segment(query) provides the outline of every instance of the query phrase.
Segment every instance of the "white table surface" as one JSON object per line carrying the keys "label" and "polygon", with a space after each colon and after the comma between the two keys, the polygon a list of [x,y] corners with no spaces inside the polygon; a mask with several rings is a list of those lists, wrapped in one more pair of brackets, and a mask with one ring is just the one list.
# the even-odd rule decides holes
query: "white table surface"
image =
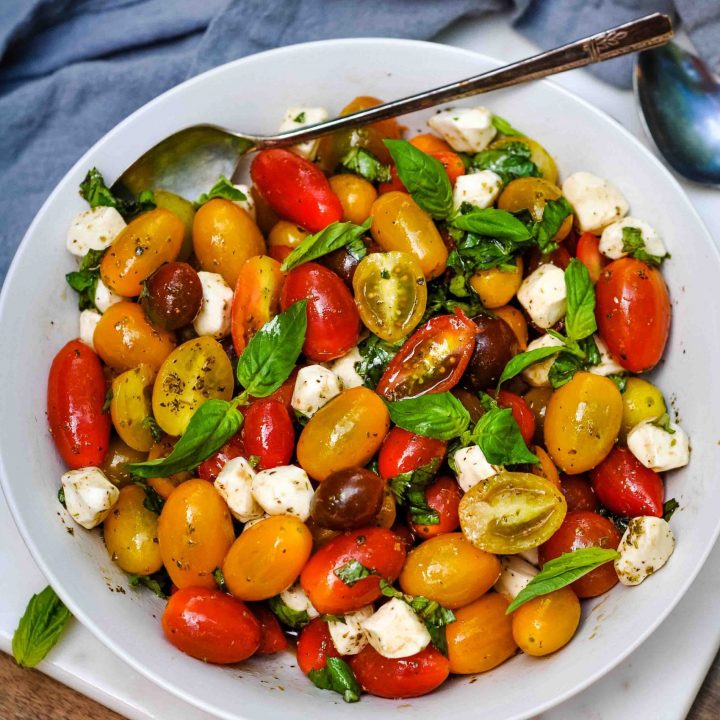
{"label": "white table surface", "polygon": [[[720,625],[717,621],[716,591],[720,584],[720,549],[718,545],[710,556],[700,576],[682,601],[656,632],[636,651],[607,676],[579,695],[542,716],[543,720],[615,720],[621,717],[652,718],[656,720],[682,720],[686,716],[720,644]],[[40,670],[133,720],[175,719],[184,720],[211,720],[211,716],[177,699],[141,676],[115,656],[78,623],[74,622],[60,643],[40,666]],[[9,652],[13,631],[31,594],[40,590],[46,583],[15,528],[4,498],[0,493],[0,575],[3,579],[3,591],[0,595],[0,649]],[[464,22],[442,34],[439,41],[510,61],[532,54],[537,49],[509,27],[502,17]],[[583,71],[574,71],[558,77],[557,82],[604,110],[645,141],[631,93],[607,86]],[[716,242],[720,243],[720,192],[681,181],[693,203],[708,226]]]}

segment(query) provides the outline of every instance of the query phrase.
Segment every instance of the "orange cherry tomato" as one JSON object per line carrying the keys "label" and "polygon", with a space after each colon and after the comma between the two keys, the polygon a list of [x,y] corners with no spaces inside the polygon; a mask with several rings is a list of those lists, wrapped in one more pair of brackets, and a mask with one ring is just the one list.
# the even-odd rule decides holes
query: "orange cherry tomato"
{"label": "orange cherry tomato", "polygon": [[671,316],[671,306],[667,287],[659,270],[631,257],[626,257],[614,261],[603,270],[596,285],[596,316],[599,331],[610,352],[624,368],[634,373],[646,372],[656,365],[661,358],[669,335]]}
{"label": "orange cherry tomato", "polygon": [[137,217],[124,228],[104,255],[100,265],[101,278],[110,290],[124,297],[136,297],[142,292],[142,282],[164,263],[174,261],[178,256],[182,247],[185,230],[183,223],[177,216],[168,210],[159,207]]}
{"label": "orange cherry tomato", "polygon": [[607,259],[599,252],[599,238],[594,234],[590,232],[584,232],[578,240],[575,253],[577,258],[585,265],[588,271],[590,278],[593,283],[597,283],[603,269],[607,264]]}
{"label": "orange cherry tomato", "polygon": [[326,666],[328,657],[341,657],[332,640],[327,621],[320,618],[315,618],[306,626],[302,630],[298,638],[297,649],[297,656],[298,664],[302,672],[307,675],[312,670],[321,670]]}
{"label": "orange cherry tomato", "polygon": [[442,139],[430,133],[421,133],[411,138],[409,142],[418,149],[428,154],[447,152],[452,150],[448,143]]}
{"label": "orange cherry tomato", "polygon": [[[315,552],[303,569],[300,578],[301,585],[315,608],[321,613],[340,614],[353,611],[373,602],[381,596],[380,579],[392,583],[399,575],[406,558],[405,546],[390,529],[369,527],[344,533],[332,539]],[[347,585],[341,578],[343,570],[353,563],[359,563],[374,573]]]}
{"label": "orange cherry tomato", "polygon": [[377,386],[377,393],[390,400],[419,396],[428,393],[440,393],[451,389],[458,383],[469,363],[474,347],[477,328],[459,309],[455,314],[434,317],[411,336],[391,361]]}
{"label": "orange cherry tomato", "polygon": [[162,624],[165,635],[169,642],[186,654],[206,662],[221,664],[233,664],[245,660],[258,650],[261,640],[261,630],[259,622],[244,603],[218,590],[201,587],[187,587],[179,590],[171,596],[163,613]]}
{"label": "orange cherry tomato", "polygon": [[534,445],[531,449],[533,453],[537,456],[540,462],[531,466],[531,472],[536,475],[544,478],[550,481],[556,488],[561,489],[561,485],[560,476],[556,467],[549,455],[540,445]]}
{"label": "orange cherry tomato", "polygon": [[429,153],[431,156],[440,161],[444,168],[452,185],[454,185],[457,178],[465,174],[465,166],[459,155],[452,151],[442,151]]}
{"label": "orange cherry tomato", "polygon": [[377,198],[378,193],[369,181],[356,175],[350,173],[334,175],[329,180],[332,189],[338,197],[343,209],[343,221],[361,224],[365,222],[369,216],[373,203]]}

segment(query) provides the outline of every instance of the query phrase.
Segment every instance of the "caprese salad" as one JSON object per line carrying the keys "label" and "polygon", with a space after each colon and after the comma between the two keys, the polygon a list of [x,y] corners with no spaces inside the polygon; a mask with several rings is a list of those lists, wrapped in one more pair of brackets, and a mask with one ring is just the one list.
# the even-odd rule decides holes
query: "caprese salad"
{"label": "caprese salad", "polygon": [[[557,166],[544,147],[483,106],[444,109],[429,117],[430,132],[407,139],[394,119],[294,147],[260,151],[250,162],[251,186],[222,179],[197,200],[149,187],[131,201],[114,195],[94,168],[80,187],[90,207],[72,220],[66,246],[80,263],[66,278],[80,299],[79,333],[53,359],[48,382],[48,419],[54,443],[68,469],[61,479],[60,500],[74,521],[85,529],[101,528],[106,550],[134,587],[147,586],[166,600],[161,626],[168,641],[192,657],[212,663],[233,663],[296,646],[299,668],[318,686],[355,702],[363,692],[386,698],[414,697],[433,691],[451,676],[488,672],[518,653],[545,656],[568,644],[581,622],[581,600],[644,581],[668,561],[675,543],[668,521],[678,502],[667,498],[665,473],[689,463],[689,441],[655,384],[642,376],[660,362],[668,339],[672,306],[660,268],[668,252],[658,229],[629,214],[628,202],[611,180],[577,170],[559,182]],[[329,117],[322,108],[291,107],[281,129],[316,123]],[[342,111],[351,112],[379,102],[360,96]]]}

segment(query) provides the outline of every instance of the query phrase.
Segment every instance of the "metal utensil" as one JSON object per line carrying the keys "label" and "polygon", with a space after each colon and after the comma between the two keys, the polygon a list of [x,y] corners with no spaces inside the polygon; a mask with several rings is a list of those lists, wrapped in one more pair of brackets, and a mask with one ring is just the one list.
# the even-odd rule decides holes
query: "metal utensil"
{"label": "metal utensil", "polygon": [[137,193],[144,189],[163,188],[192,199],[209,188],[220,175],[232,175],[240,157],[249,152],[261,149],[283,147],[308,141],[336,131],[354,128],[434,106],[443,103],[541,78],[564,71],[585,66],[637,51],[658,46],[668,41],[673,34],[671,20],[665,15],[656,13],[584,38],[560,47],[473,77],[304,128],[280,134],[264,136],[240,133],[212,125],[192,126],[173,134],[150,149],[125,171],[112,188],[116,191]]}
{"label": "metal utensil", "polygon": [[684,50],[673,42],[664,47],[640,52],[635,67],[634,88],[648,135],[652,138],[659,152],[677,172],[689,179],[703,184],[720,185],[720,82],[698,57]]}

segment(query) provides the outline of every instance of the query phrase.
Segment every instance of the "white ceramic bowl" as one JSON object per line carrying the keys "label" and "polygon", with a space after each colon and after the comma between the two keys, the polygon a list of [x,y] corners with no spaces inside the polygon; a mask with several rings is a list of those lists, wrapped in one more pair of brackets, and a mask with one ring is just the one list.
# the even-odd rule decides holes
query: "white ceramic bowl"
{"label": "white ceramic bowl", "polygon": [[[421,712],[428,717],[472,715],[476,720],[529,718],[571,696],[603,675],[640,644],[673,608],[700,569],[720,528],[719,446],[720,406],[713,398],[720,347],[720,315],[709,306],[720,280],[720,260],[709,236],[676,181],[642,145],[604,114],[547,81],[492,94],[481,101],[540,142],[553,154],[563,175],[583,169],[611,179],[622,189],[636,215],[658,227],[674,257],[663,268],[673,297],[674,315],[669,351],[656,377],[694,442],[691,466],[668,477],[667,495],[679,499],[682,508],[672,520],[678,546],[668,566],[641,586],[631,589],[620,586],[598,600],[585,603],[583,622],[570,646],[543,661],[521,656],[478,678],[455,678],[434,695],[415,700],[395,702],[366,697],[355,706],[344,706],[339,696],[315,689],[299,672],[291,655],[255,660],[238,667],[223,668],[207,665],[184,656],[164,640],[158,620],[163,604],[149,593],[129,590],[124,576],[110,560],[98,535],[75,527],[55,498],[63,468],[46,430],[45,391],[49,365],[57,350],[78,332],[75,294],[68,291],[62,275],[74,267],[63,238],[71,218],[84,207],[76,188],[89,167],[97,166],[110,180],[159,139],[189,124],[212,122],[249,131],[273,131],[287,106],[306,103],[337,111],[354,96],[365,94],[391,99],[490,69],[497,64],[484,56],[435,44],[396,40],[372,39],[321,42],[289,47],[234,62],[192,79],[143,107],[96,144],[61,181],[34,220],[13,263],[0,300],[2,419],[0,430],[0,468],[4,490],[20,531],[38,564],[75,616],[109,647],[137,670],[178,696],[226,719],[312,717],[318,720],[335,720],[339,710],[348,715],[396,720],[398,713]],[[403,120],[412,132],[423,129],[425,114]]]}

